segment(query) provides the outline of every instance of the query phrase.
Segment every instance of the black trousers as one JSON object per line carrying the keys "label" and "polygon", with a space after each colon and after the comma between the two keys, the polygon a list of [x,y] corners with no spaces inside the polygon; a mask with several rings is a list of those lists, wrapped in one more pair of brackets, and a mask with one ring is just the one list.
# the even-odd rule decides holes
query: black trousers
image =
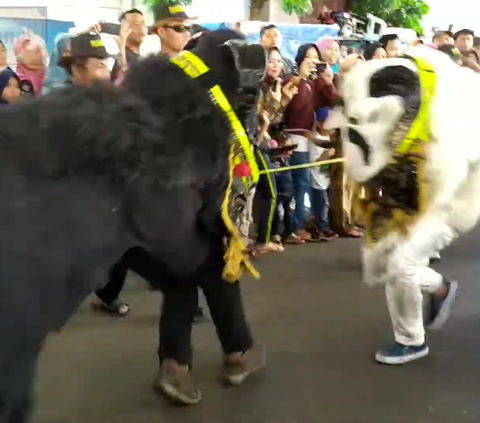
{"label": "black trousers", "polygon": [[171,281],[164,286],[162,311],[159,332],[159,348],[158,352],[160,361],[167,359],[173,359],[182,365],[192,365],[192,357],[191,334],[194,317],[198,304],[198,288],[202,289],[224,354],[230,354],[236,352],[244,352],[250,349],[253,345],[251,333],[244,311],[240,285],[238,281],[234,283],[225,282],[222,278],[222,273],[224,264],[223,251],[219,250],[211,254],[202,267],[193,276],[181,280]]}
{"label": "black trousers", "polygon": [[[34,385],[39,354],[39,347],[22,345],[21,348],[15,342],[0,346],[0,360],[2,369],[0,379],[0,423],[26,423],[30,422],[34,404]],[[3,368],[8,362],[10,366]]]}
{"label": "black trousers", "polygon": [[102,288],[96,291],[96,294],[102,302],[108,305],[118,298],[125,285],[127,273],[129,269],[136,273],[151,284],[153,289],[158,290],[163,290],[164,266],[156,260],[144,249],[140,247],[135,247],[128,250],[121,258],[118,262],[114,264],[110,270],[108,283]]}

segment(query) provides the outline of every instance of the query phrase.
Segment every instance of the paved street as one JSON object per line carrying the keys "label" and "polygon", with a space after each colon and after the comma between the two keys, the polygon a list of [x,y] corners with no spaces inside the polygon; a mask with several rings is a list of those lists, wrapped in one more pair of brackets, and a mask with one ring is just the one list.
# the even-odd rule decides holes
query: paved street
{"label": "paved street", "polygon": [[135,274],[130,277],[124,298],[132,307],[132,313],[124,319],[94,314],[86,303],[62,333],[51,337],[41,362],[38,419],[45,423],[85,422],[166,423],[233,422],[240,423],[476,423],[480,421],[480,335],[480,229],[445,251],[440,268],[460,281],[459,299],[451,319],[443,331],[430,336],[431,355],[417,362],[394,368],[378,365],[372,359],[373,352],[392,338],[382,290],[373,290],[362,285],[360,279],[359,241],[339,240],[330,244],[312,244],[289,248],[285,253],[263,257],[255,261],[263,276],[261,281],[246,280],[244,284],[245,301],[251,324],[258,340],[268,347],[268,367],[266,372],[240,388],[221,389],[216,380],[220,361],[219,347],[211,323],[200,324],[194,328],[195,360],[194,376],[204,395],[204,401],[198,407],[184,408],[171,406],[152,392],[151,382],[156,370],[157,325],[160,297],[150,293]]}

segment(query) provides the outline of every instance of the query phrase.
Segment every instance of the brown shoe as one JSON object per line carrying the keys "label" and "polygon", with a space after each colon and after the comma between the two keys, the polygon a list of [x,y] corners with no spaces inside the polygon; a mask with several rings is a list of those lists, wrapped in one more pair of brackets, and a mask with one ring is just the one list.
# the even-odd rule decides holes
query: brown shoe
{"label": "brown shoe", "polygon": [[164,360],[161,366],[159,377],[154,381],[153,388],[154,390],[161,393],[171,401],[178,404],[189,405],[197,405],[202,399],[202,394],[200,390],[194,387],[188,366],[179,365],[175,360]]}
{"label": "brown shoe", "polygon": [[327,241],[330,241],[338,238],[340,236],[331,230],[327,230],[320,233],[320,237]]}
{"label": "brown shoe", "polygon": [[249,376],[265,367],[266,363],[266,351],[264,347],[256,346],[244,353],[234,353],[225,358],[222,374],[222,380],[226,383],[233,386],[240,386]]}
{"label": "brown shoe", "polygon": [[308,231],[301,229],[303,230],[299,230],[294,234],[298,237],[306,241],[310,240],[312,237],[312,236]]}

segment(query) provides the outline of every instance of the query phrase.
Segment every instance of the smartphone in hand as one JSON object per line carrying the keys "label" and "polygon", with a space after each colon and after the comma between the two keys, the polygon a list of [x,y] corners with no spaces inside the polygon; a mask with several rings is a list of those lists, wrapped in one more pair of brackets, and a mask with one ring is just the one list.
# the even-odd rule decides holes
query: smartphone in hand
{"label": "smartphone in hand", "polygon": [[120,24],[119,24],[104,22],[100,23],[100,29],[101,33],[103,33],[116,36],[120,35],[120,31],[121,27]]}

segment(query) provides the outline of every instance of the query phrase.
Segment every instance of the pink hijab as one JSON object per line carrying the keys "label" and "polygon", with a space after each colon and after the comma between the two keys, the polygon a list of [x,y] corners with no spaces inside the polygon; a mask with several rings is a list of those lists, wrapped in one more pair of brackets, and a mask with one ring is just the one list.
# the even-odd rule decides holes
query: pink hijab
{"label": "pink hijab", "polygon": [[315,44],[320,52],[322,54],[327,50],[331,48],[337,41],[334,38],[325,36],[327,37],[321,37]]}
{"label": "pink hijab", "polygon": [[38,36],[31,34],[26,34],[15,40],[13,49],[17,62],[16,72],[20,80],[29,80],[32,84],[36,94],[40,94],[43,86],[45,77],[48,60],[48,56],[44,41]]}

